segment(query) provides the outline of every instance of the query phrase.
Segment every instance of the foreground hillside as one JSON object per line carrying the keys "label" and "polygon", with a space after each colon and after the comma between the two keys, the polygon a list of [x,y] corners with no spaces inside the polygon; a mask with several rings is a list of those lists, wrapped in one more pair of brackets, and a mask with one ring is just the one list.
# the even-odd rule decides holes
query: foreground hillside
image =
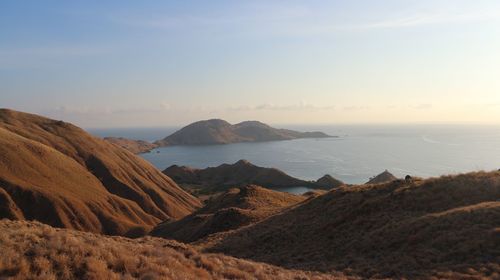
{"label": "foreground hillside", "polygon": [[224,144],[244,142],[256,142],[269,141],[288,140],[302,138],[322,138],[331,136],[321,132],[301,132],[283,129],[277,129],[263,123],[256,121],[246,121],[233,125],[223,120],[215,119],[199,121],[187,126],[161,140],[154,143],[160,146],[179,145],[201,145]]}
{"label": "foreground hillside", "polygon": [[57,229],[35,222],[1,220],[0,225],[0,242],[2,250],[0,257],[0,279],[146,279],[281,279],[344,279],[340,274],[330,275],[293,270],[289,270],[266,264],[242,260],[217,254],[203,254],[185,244],[158,238],[150,238],[130,239],[119,237],[108,237],[95,234],[63,229]]}
{"label": "foreground hillside", "polygon": [[287,193],[269,190],[258,186],[251,185],[244,187],[232,189],[208,201],[204,207],[178,221],[168,222],[159,225],[152,231],[151,235],[175,239],[184,242],[192,242],[205,237],[211,234],[236,229],[262,220],[287,208],[304,201],[306,197]]}
{"label": "foreground hillside", "polygon": [[268,168],[257,166],[245,160],[240,160],[233,164],[223,164],[216,167],[210,167],[203,169],[199,169],[183,166],[172,165],[162,172],[175,180],[180,185],[197,193],[206,194],[211,194],[227,190],[233,187],[238,187],[253,184],[273,189],[292,187],[308,187],[328,190],[343,185],[343,182],[339,181],[328,175],[324,176],[317,181],[307,181],[295,178],[275,168]]}
{"label": "foreground hillside", "polygon": [[0,109],[0,218],[35,220],[58,227],[62,227],[116,235],[141,235],[163,220],[182,217],[190,213],[201,205],[199,201],[176,185],[172,180],[144,160],[123,149],[91,135],[71,124],[25,113]]}
{"label": "foreground hillside", "polygon": [[343,271],[349,274],[365,277],[428,278],[433,277],[455,279],[479,279],[483,278],[500,279],[500,172],[475,173],[424,180],[419,180],[409,183],[399,180],[384,184],[343,187],[334,190],[256,224],[233,231],[212,236],[199,243],[212,252],[218,252],[291,268],[324,271]]}

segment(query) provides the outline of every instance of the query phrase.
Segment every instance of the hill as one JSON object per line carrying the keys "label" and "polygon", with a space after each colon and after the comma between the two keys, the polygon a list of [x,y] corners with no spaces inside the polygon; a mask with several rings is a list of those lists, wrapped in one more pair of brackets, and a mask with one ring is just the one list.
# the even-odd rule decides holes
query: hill
{"label": "hill", "polygon": [[199,201],[176,185],[170,178],[163,174],[147,162],[131,153],[108,142],[90,135],[81,129],[71,124],[34,115],[0,108],[0,202],[0,218],[35,220],[57,227],[62,227],[116,235],[142,235],[162,220],[181,218],[201,206]]}
{"label": "hill", "polygon": [[73,279],[187,279],[264,279],[346,279],[340,274],[328,275],[312,272],[285,269],[270,265],[243,260],[217,254],[209,254],[201,253],[192,247],[175,241],[148,237],[137,239],[131,239],[120,237],[112,237],[95,234],[64,229],[58,229],[35,222],[0,220],[0,244],[2,244],[2,254],[0,254],[0,279]]}
{"label": "hill", "polygon": [[389,182],[399,179],[396,177],[387,170],[385,170],[385,171],[371,178],[370,179],[366,184],[377,184]]}
{"label": "hill", "polygon": [[184,242],[192,242],[205,237],[210,234],[239,228],[262,220],[286,208],[304,201],[307,197],[269,190],[261,187],[251,185],[244,187],[232,189],[208,201],[204,207],[187,216],[180,220],[161,224],[154,229],[151,233],[152,235],[174,239]]}
{"label": "hill", "polygon": [[339,187],[345,184],[341,181],[337,179],[332,177],[332,176],[327,174],[322,177],[315,182],[315,186],[317,187],[321,187],[323,189],[330,189]]}
{"label": "hill", "polygon": [[210,194],[228,190],[229,188],[249,185],[253,184],[273,189],[301,186],[322,189],[330,189],[344,184],[330,176],[324,177],[317,181],[307,181],[295,178],[286,174],[282,171],[274,168],[259,167],[245,160],[240,160],[233,164],[225,164],[215,167],[210,167],[203,169],[197,169],[184,166],[173,165],[162,172],[170,177],[179,184],[186,188],[193,189],[202,194]]}
{"label": "hill", "polygon": [[155,142],[158,146],[181,145],[201,145],[224,144],[244,142],[258,142],[269,141],[288,140],[302,138],[323,138],[331,136],[321,132],[301,132],[283,129],[277,129],[263,123],[256,121],[246,121],[233,125],[223,120],[215,119],[199,121],[182,128],[171,135],[161,140]]}
{"label": "hill", "polygon": [[497,279],[500,274],[500,172],[477,173],[420,180],[409,183],[398,181],[375,185],[366,185],[338,188],[255,224],[230,232],[213,235],[200,243],[211,252],[218,252],[290,268],[323,271],[340,271],[360,277],[426,279],[432,278],[463,279]]}
{"label": "hill", "polygon": [[140,140],[134,140],[121,137],[105,137],[104,140],[119,146],[135,154],[137,154],[149,152],[153,149],[157,147],[158,146],[154,144],[146,141]]}

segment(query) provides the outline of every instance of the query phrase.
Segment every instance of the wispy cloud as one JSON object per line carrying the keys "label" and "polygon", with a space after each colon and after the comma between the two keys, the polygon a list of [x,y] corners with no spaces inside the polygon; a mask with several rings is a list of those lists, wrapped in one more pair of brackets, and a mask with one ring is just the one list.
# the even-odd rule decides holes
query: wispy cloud
{"label": "wispy cloud", "polygon": [[50,46],[34,47],[22,48],[24,47],[16,48],[0,48],[0,57],[5,56],[43,56],[47,57],[62,56],[84,56],[100,54],[106,53],[112,50],[110,49],[112,48],[101,46],[75,45],[63,45],[59,46]]}
{"label": "wispy cloud", "polygon": [[428,25],[452,23],[462,23],[484,21],[500,18],[500,13],[496,12],[471,12],[473,13],[453,14],[438,13],[418,14],[403,17],[390,19],[371,22],[370,23],[348,26],[344,26],[345,29],[356,29],[363,30],[370,29],[393,28],[397,28],[412,27]]}
{"label": "wispy cloud", "polygon": [[423,104],[409,105],[410,108],[419,110],[423,110],[432,109],[433,107],[433,105],[428,103],[421,103]]}
{"label": "wispy cloud", "polygon": [[155,28],[164,29],[171,29],[180,27],[184,28],[189,27],[214,27],[251,24],[266,22],[266,23],[292,20],[310,15],[310,10],[304,6],[299,6],[291,5],[286,6],[266,5],[261,4],[248,7],[241,12],[222,13],[218,15],[190,14],[174,15],[157,13],[156,15],[148,15],[147,17],[138,15],[114,15],[109,17],[113,22],[130,26]]}
{"label": "wispy cloud", "polygon": [[371,108],[371,106],[364,106],[352,105],[350,106],[346,106],[342,107],[343,110],[348,111],[355,111],[366,110],[370,110]]}
{"label": "wispy cloud", "polygon": [[103,107],[77,106],[72,106],[64,105],[46,110],[47,112],[52,113],[67,115],[109,115],[132,114],[158,113],[167,111],[171,111],[173,107],[168,103],[164,102],[160,102],[159,104],[148,106],[129,106],[112,108],[107,106]]}
{"label": "wispy cloud", "polygon": [[235,11],[218,15],[189,14],[179,15],[163,15],[159,14],[145,17],[140,15],[116,16],[110,18],[114,22],[131,26],[162,29],[191,28],[217,28],[239,26],[239,32],[243,32],[242,27],[262,33],[277,35],[297,36],[308,35],[322,35],[330,33],[347,32],[357,32],[380,29],[393,29],[445,24],[456,24],[496,20],[500,19],[500,13],[496,10],[476,10],[455,12],[451,11],[439,11],[417,12],[403,14],[395,12],[389,13],[378,19],[369,19],[360,17],[353,11],[353,19],[347,20],[342,20],[335,16],[335,11],[328,12],[312,9],[306,6],[283,6],[264,6],[258,9],[250,9],[250,11]]}
{"label": "wispy cloud", "polygon": [[0,47],[0,69],[13,69],[36,68],[40,68],[45,67],[54,63],[54,60],[74,58],[88,57],[101,55],[109,53],[113,51],[113,48],[106,46],[76,45],[64,45],[60,45],[29,47]]}
{"label": "wispy cloud", "polygon": [[281,104],[275,104],[269,103],[257,105],[247,105],[231,106],[227,108],[230,111],[311,111],[330,110],[334,110],[336,107],[332,105],[320,106],[302,102],[297,104],[287,104],[289,105]]}

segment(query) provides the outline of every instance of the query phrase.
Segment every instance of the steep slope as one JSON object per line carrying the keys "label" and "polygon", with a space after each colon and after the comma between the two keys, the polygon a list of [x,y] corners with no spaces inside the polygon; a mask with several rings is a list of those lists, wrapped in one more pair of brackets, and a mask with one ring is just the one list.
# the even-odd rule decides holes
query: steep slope
{"label": "steep slope", "polygon": [[0,244],[2,244],[2,254],[0,254],[0,279],[118,279],[194,279],[305,279],[345,279],[342,274],[328,275],[318,273],[284,269],[266,264],[237,259],[217,254],[203,254],[190,246],[170,240],[149,237],[137,239],[129,239],[121,237],[112,237],[64,229],[57,229],[36,222],[14,221],[1,220],[0,225]]}
{"label": "steep slope", "polygon": [[366,184],[377,184],[390,182],[399,179],[396,177],[387,170],[385,170],[385,171],[371,178],[370,179]]}
{"label": "steep slope", "polygon": [[201,145],[224,144],[243,142],[257,142],[268,141],[287,140],[301,138],[323,138],[331,136],[321,132],[301,132],[283,129],[277,129],[257,121],[247,121],[232,125],[226,121],[218,119],[212,119],[193,123],[183,128],[169,136],[154,143],[160,146],[177,145]]}
{"label": "steep slope", "polygon": [[306,199],[306,197],[281,192],[273,191],[257,186],[252,185],[244,187],[232,189],[221,195],[211,200],[202,208],[178,221],[164,223],[156,227],[151,233],[154,236],[159,236],[174,239],[185,242],[191,242],[205,237],[210,234],[239,228],[246,225],[260,221],[286,208],[297,204]]}
{"label": "steep slope", "polygon": [[123,235],[140,235],[162,220],[170,218],[181,218],[200,206],[200,202],[177,186],[173,181],[142,159],[125,150],[98,138],[93,137],[78,127],[61,121],[57,121],[34,115],[0,108],[0,200],[7,202],[6,206],[0,207],[0,217],[19,219],[36,220],[58,227],[64,227],[101,233]]}
{"label": "steep slope", "polygon": [[496,278],[500,275],[500,172],[487,173],[476,173],[417,181],[410,184],[400,181],[376,185],[367,185],[338,188],[287,211],[269,218],[259,223],[231,232],[212,236],[201,243],[211,251],[270,263],[286,267],[326,271],[336,270],[364,277],[428,278],[433,277],[455,279],[460,278],[477,279],[481,277]]}
{"label": "steep slope", "polygon": [[146,141],[140,140],[134,140],[121,137],[105,137],[104,140],[119,146],[135,154],[145,153],[148,152],[157,147],[155,144]]}

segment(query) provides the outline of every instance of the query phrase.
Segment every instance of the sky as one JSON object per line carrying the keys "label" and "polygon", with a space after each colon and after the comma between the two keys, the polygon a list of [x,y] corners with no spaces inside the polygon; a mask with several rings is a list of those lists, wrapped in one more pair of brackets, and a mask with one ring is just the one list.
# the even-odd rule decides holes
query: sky
{"label": "sky", "polygon": [[0,0],[0,107],[30,112],[68,121],[87,128],[108,127],[145,127],[182,125],[201,119],[222,118],[234,123],[245,120],[258,120],[273,124],[465,123],[500,124],[500,0],[441,0],[261,1],[25,1]]}

